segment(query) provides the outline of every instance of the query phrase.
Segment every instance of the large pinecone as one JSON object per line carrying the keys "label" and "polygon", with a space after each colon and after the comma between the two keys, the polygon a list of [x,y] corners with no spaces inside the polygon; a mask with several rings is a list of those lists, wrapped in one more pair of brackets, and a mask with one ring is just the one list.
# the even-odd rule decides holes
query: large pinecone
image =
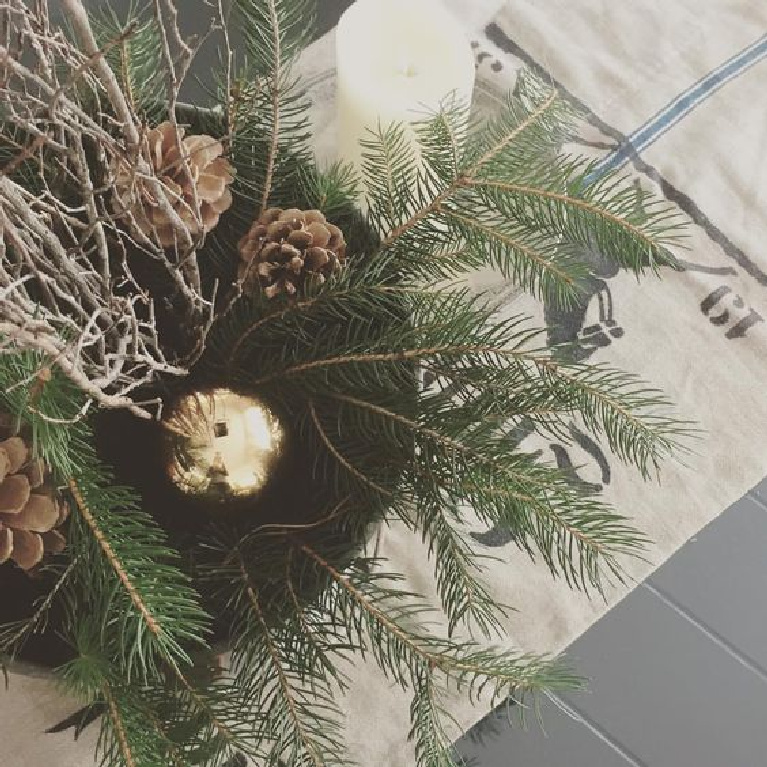
{"label": "large pinecone", "polygon": [[68,506],[58,494],[51,482],[50,474],[42,460],[33,456],[27,442],[22,436],[12,435],[0,442],[0,565],[10,559],[24,570],[29,570],[39,563],[45,554],[61,552],[65,545],[65,539],[58,529],[68,517]]}
{"label": "large pinecone", "polygon": [[[163,185],[167,199],[195,237],[208,232],[215,227],[221,214],[232,205],[232,195],[227,186],[233,181],[232,165],[222,156],[223,148],[221,142],[207,135],[194,135],[184,138],[184,128],[176,128],[169,122],[164,122],[147,132],[144,147],[144,154],[151,164],[157,178]],[[139,229],[149,238],[167,249],[176,243],[172,224],[157,202],[149,185],[139,177],[134,166],[122,159],[115,171],[115,190],[122,206],[132,214]],[[199,220],[194,212],[199,204]]]}
{"label": "large pinecone", "polygon": [[242,281],[245,292],[252,294],[262,288],[269,299],[283,292],[292,296],[298,292],[307,281],[323,282],[334,273],[341,269],[346,257],[346,244],[342,231],[336,226],[328,222],[319,210],[308,210],[271,208],[267,210],[255,221],[246,235],[241,238],[238,245],[240,257],[239,276]]}

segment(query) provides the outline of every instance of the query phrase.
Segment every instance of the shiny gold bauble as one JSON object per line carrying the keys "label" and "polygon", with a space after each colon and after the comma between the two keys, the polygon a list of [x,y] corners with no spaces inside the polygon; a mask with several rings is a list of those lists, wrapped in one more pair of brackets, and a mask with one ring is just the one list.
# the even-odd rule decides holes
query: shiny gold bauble
{"label": "shiny gold bauble", "polygon": [[223,501],[256,495],[268,484],[285,450],[285,431],[274,412],[260,400],[239,394],[225,388],[216,389],[184,395],[170,411],[163,424],[171,450],[166,470],[173,484],[185,494]]}

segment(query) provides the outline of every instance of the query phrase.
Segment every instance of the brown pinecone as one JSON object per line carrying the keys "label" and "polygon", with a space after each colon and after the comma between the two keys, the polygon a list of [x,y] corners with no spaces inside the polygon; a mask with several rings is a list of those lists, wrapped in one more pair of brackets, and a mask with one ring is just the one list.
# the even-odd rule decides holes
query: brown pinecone
{"label": "brown pinecone", "polygon": [[61,552],[65,545],[65,538],[57,528],[63,524],[69,513],[68,506],[58,494],[50,481],[50,473],[41,459],[33,457],[26,439],[14,434],[0,442],[0,565],[11,559],[24,570],[29,570],[39,563],[45,554]]}
{"label": "brown pinecone", "polygon": [[283,291],[292,296],[310,279],[320,284],[342,267],[346,256],[346,245],[342,230],[327,221],[324,215],[318,210],[308,210],[271,208],[265,211],[253,224],[248,232],[238,243],[240,258],[239,277],[243,282],[244,291],[251,294],[261,288],[270,299]]}
{"label": "brown pinecone", "polygon": [[[227,186],[234,180],[231,164],[222,156],[223,148],[221,142],[207,135],[194,135],[184,138],[184,128],[176,128],[169,122],[164,122],[147,132],[143,147],[144,155],[151,164],[157,178],[164,186],[167,199],[195,237],[208,232],[218,224],[219,216],[232,205],[232,195]],[[123,159],[115,170],[115,191],[122,205],[131,212],[139,229],[149,238],[166,248],[172,247],[176,242],[173,225],[157,203],[149,185],[138,176],[134,167]],[[199,221],[195,212],[199,204]]]}

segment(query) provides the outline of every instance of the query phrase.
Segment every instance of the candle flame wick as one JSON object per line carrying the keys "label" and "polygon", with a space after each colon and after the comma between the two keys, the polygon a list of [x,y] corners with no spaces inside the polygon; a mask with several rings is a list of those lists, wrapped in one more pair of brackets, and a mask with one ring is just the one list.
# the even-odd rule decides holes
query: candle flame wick
{"label": "candle flame wick", "polygon": [[415,65],[407,60],[405,56],[402,56],[397,67],[397,73],[407,78],[412,78],[418,76],[418,71]]}

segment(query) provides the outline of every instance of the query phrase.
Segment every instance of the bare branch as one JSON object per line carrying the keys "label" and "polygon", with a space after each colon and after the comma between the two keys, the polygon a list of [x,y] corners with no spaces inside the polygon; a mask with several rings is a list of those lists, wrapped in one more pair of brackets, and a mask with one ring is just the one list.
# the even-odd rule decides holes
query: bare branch
{"label": "bare branch", "polygon": [[[124,49],[138,26],[130,21],[115,38],[99,46],[82,0],[61,0],[60,7],[76,34],[78,45],[49,23],[48,0],[1,0],[2,34],[0,41],[0,100],[4,108],[0,150],[0,354],[32,349],[42,354],[48,366],[57,367],[85,393],[89,404],[107,408],[126,408],[143,419],[159,413],[160,401],[135,401],[133,395],[162,375],[183,376],[204,351],[206,338],[214,319],[215,291],[203,296],[197,258],[202,226],[189,218],[200,217],[198,200],[180,200],[153,162],[147,135],[152,126],[144,125],[106,57],[112,48]],[[158,21],[168,52],[165,58],[171,107],[202,38],[184,42],[180,34],[173,0],[157,0]],[[137,209],[116,182],[118,175],[136,179],[158,213],[170,226],[175,247],[165,247],[155,230],[137,225]],[[185,343],[169,349],[158,328],[157,311],[148,284],[167,284],[165,312],[172,312],[185,336]]]}

